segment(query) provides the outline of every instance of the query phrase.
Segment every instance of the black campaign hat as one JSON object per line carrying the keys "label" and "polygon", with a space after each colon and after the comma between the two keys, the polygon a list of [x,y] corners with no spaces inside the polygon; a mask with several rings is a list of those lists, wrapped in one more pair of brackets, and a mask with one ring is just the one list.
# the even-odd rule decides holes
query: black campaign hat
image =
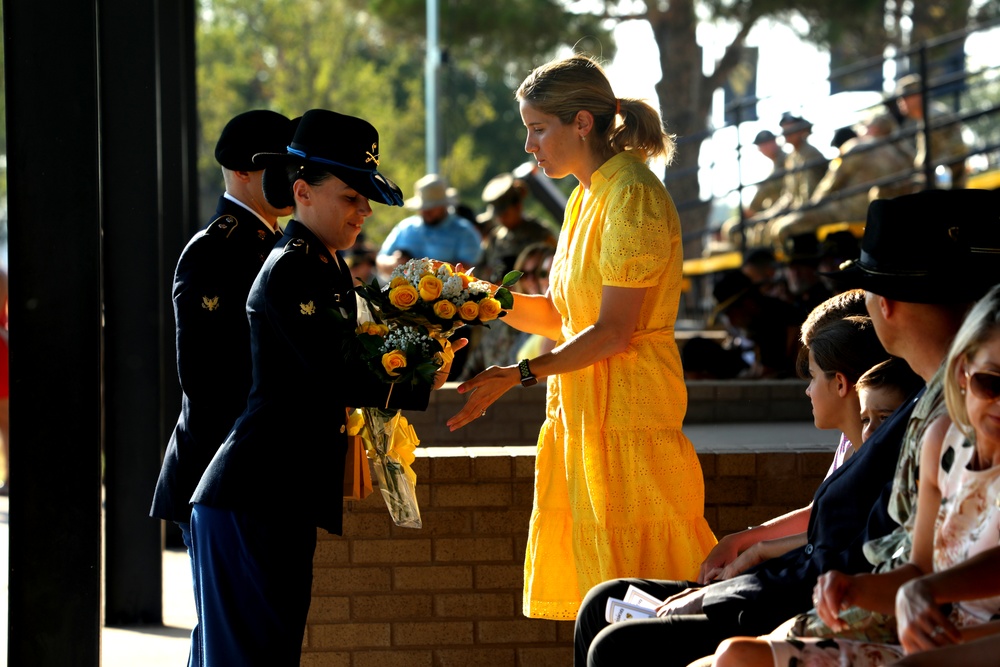
{"label": "black campaign hat", "polygon": [[295,127],[294,122],[281,114],[267,110],[252,110],[240,114],[231,119],[224,127],[215,148],[215,158],[220,165],[233,171],[260,171],[262,167],[254,163],[253,156],[258,153],[283,151],[292,137]]}
{"label": "black campaign hat", "polygon": [[843,263],[840,271],[826,274],[844,289],[861,288],[887,298],[906,302],[938,304],[972,302],[979,298],[993,285],[1000,281],[1000,192],[981,190],[932,190],[886,200],[876,200],[870,204],[859,259]]}
{"label": "black campaign hat", "polygon": [[379,137],[376,128],[365,120],[324,109],[312,109],[303,115],[289,145],[283,152],[261,152],[254,156],[254,163],[266,169],[264,179],[264,194],[273,205],[288,205],[287,179],[278,177],[272,168],[307,164],[328,171],[370,200],[393,206],[403,206],[402,192],[398,186],[379,172]]}

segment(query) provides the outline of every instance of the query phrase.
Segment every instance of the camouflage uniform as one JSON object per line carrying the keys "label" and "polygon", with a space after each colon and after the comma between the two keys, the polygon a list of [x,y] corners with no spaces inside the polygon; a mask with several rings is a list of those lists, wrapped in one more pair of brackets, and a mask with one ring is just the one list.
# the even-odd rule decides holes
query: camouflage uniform
{"label": "camouflage uniform", "polygon": [[[785,174],[783,165],[779,162],[775,162],[769,175],[757,184],[757,189],[747,209],[750,215],[755,215],[765,210],[777,202],[782,193]],[[721,237],[738,246],[741,240],[739,232],[740,217],[736,215],[726,220],[721,227]]]}
{"label": "camouflage uniform", "polygon": [[762,181],[757,186],[757,190],[748,207],[751,214],[755,214],[767,209],[778,200],[782,192],[785,174],[783,166],[773,163],[771,173]]}
{"label": "camouflage uniform", "polygon": [[771,243],[780,248],[786,239],[798,234],[813,232],[822,225],[831,223],[865,221],[870,200],[869,190],[865,189],[842,198],[828,199],[831,194],[873,182],[881,178],[909,170],[911,156],[893,143],[881,143],[869,138],[851,139],[842,146],[842,156],[832,161],[826,174],[813,192],[809,203],[818,207],[790,213],[771,222]]}
{"label": "camouflage uniform", "polygon": [[[960,124],[952,124],[939,128],[933,129],[941,116],[947,116],[949,112],[945,105],[937,101],[932,101],[929,106],[928,111],[932,129],[930,133],[931,147],[931,157],[935,165],[945,164],[952,168],[952,189],[963,188],[965,183],[964,158],[967,148],[962,137]],[[913,166],[918,169],[923,169],[926,160],[927,152],[925,134],[921,128],[915,136],[916,148],[916,153]]]}
{"label": "camouflage uniform", "polygon": [[748,232],[748,238],[753,246],[769,245],[771,236],[770,229],[776,217],[791,210],[797,209],[808,203],[813,192],[827,171],[827,160],[820,151],[806,141],[802,145],[787,156],[784,165],[785,173],[781,195],[776,202],[766,210],[755,216],[751,220],[767,220],[767,222],[754,225]]}

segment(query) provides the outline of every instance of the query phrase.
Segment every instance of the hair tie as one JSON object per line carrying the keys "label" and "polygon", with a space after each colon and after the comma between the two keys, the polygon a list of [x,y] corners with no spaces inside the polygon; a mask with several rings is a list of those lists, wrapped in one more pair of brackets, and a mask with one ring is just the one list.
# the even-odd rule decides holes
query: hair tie
{"label": "hair tie", "polygon": [[618,98],[616,98],[616,113],[615,111],[616,116],[621,115],[621,100]]}

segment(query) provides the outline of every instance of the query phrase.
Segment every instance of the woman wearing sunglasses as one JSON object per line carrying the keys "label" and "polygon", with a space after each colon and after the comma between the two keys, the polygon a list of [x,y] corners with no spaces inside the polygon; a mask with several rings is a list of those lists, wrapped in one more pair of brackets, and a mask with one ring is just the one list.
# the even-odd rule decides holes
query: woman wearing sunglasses
{"label": "woman wearing sunglasses", "polygon": [[[919,488],[916,524],[910,562],[886,573],[847,575],[832,571],[819,578],[814,599],[821,618],[835,631],[845,627],[839,612],[851,605],[889,614],[896,610],[899,644],[884,644],[846,639],[735,639],[722,643],[714,663],[717,667],[804,664],[817,667],[864,667],[891,664],[903,655],[967,642],[1000,631],[1000,606],[1000,288],[998,284],[972,309],[953,341],[947,360],[944,392],[952,423],[939,447],[925,447],[921,454],[921,484]],[[905,664],[997,664],[994,652],[989,663],[974,663],[948,658],[943,650],[939,658],[932,655]],[[990,643],[966,647],[975,658]]]}

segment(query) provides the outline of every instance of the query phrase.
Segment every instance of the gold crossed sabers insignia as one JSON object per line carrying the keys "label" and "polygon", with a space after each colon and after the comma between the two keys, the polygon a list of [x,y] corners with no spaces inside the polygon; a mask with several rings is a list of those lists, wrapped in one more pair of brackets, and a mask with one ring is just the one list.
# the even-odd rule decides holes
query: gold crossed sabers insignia
{"label": "gold crossed sabers insignia", "polygon": [[371,162],[375,163],[376,167],[379,166],[379,161],[378,154],[373,151],[377,151],[377,144],[373,143],[372,146],[371,151],[366,151],[367,159],[366,157],[365,163]]}

